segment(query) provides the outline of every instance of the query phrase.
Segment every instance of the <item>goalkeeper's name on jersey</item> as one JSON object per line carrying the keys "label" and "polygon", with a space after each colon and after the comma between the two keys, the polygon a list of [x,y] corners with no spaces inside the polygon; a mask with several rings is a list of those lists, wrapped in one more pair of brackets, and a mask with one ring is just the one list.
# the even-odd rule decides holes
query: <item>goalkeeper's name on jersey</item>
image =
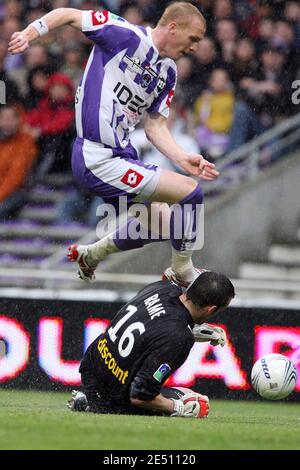
{"label": "goalkeeper's name on jersey", "polygon": [[128,370],[125,371],[119,367],[117,362],[110,351],[109,350],[107,346],[106,347],[107,339],[105,338],[101,340],[99,340],[98,345],[97,347],[101,357],[103,359],[106,366],[111,373],[124,385],[129,373]]}

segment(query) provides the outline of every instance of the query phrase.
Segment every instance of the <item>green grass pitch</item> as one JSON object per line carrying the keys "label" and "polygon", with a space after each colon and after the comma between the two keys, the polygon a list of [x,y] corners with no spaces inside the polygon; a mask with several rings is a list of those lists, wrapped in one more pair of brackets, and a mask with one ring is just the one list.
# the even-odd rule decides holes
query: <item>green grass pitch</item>
{"label": "green grass pitch", "polygon": [[243,449],[300,449],[300,405],[283,402],[251,402],[211,400],[211,412],[208,419],[202,420],[161,417],[147,417],[112,415],[98,415],[70,412],[65,405],[70,395],[63,393],[29,392],[0,390],[0,449],[62,449],[135,450],[139,449],[150,450]]}

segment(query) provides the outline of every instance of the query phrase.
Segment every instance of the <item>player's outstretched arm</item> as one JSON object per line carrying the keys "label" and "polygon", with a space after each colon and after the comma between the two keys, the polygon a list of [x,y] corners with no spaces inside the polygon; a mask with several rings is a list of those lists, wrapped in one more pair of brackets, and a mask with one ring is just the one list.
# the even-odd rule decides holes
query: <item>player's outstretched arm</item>
{"label": "player's outstretched arm", "polygon": [[40,19],[35,21],[22,31],[13,33],[8,46],[8,50],[12,55],[22,53],[27,50],[31,42],[53,30],[62,26],[69,25],[81,30],[82,28],[82,11],[77,9],[69,8],[58,8],[45,15]]}
{"label": "player's outstretched arm", "polygon": [[188,175],[199,177],[205,180],[209,181],[213,180],[219,176],[219,172],[215,169],[215,165],[209,162],[200,154],[189,154],[177,144],[167,126],[167,119],[158,113],[147,114],[145,122],[145,132],[148,139],[160,152],[183,169]]}
{"label": "player's outstretched arm", "polygon": [[142,400],[135,398],[131,398],[131,401],[133,405],[149,410],[154,411],[159,411],[166,414],[170,415],[173,413],[174,407],[173,401],[170,399],[165,398],[162,394],[158,394],[153,400],[145,401],[147,400]]}

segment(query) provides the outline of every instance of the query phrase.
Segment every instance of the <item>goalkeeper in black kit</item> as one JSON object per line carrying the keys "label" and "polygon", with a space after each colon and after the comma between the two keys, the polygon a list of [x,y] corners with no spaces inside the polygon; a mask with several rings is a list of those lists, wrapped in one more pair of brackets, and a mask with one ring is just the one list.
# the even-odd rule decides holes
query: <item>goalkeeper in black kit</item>
{"label": "goalkeeper in black kit", "polygon": [[185,362],[195,341],[210,341],[214,346],[226,344],[225,330],[205,323],[217,312],[227,307],[235,295],[232,283],[225,275],[210,271],[203,271],[185,291],[175,281],[159,281],[144,288],[127,304],[118,312],[105,332],[98,337],[88,348],[81,362],[80,371],[84,392],[74,391],[68,406],[75,411],[88,411],[96,413],[107,413],[149,415],[162,415],[203,418],[209,414],[209,404],[208,397],[194,392],[190,389],[180,387],[174,388],[163,386],[164,382]]}

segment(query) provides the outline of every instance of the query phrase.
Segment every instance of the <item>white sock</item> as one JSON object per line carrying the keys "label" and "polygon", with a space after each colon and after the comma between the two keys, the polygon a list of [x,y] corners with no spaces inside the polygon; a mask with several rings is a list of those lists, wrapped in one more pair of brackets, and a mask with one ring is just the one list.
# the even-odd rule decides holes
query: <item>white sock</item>
{"label": "white sock", "polygon": [[192,258],[193,251],[177,251],[172,246],[172,266],[171,264],[172,269],[179,277],[182,281],[191,282],[196,278],[198,274],[196,272],[191,258]]}
{"label": "white sock", "polygon": [[104,259],[109,255],[120,251],[117,247],[114,242],[113,237],[113,233],[104,237],[104,238],[93,244],[88,246],[88,258],[92,264],[97,264]]}

